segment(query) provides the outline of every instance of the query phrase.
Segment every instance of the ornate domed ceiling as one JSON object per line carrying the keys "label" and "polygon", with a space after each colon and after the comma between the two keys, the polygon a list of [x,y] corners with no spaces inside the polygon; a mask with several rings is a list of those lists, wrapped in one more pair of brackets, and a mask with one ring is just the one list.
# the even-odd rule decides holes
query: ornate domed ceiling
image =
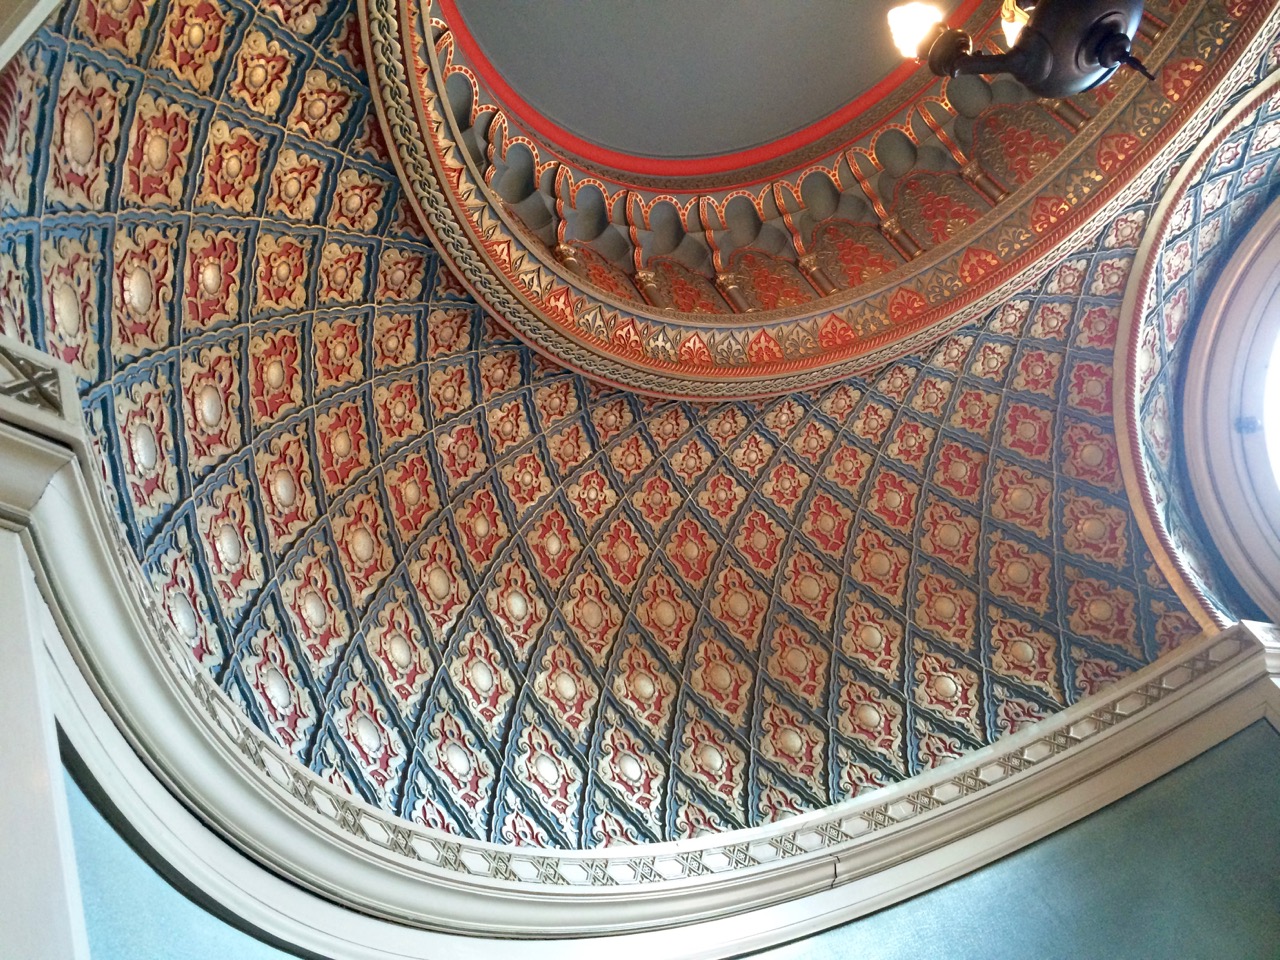
{"label": "ornate domed ceiling", "polygon": [[[651,242],[609,213],[593,240],[566,227],[584,210],[540,192],[577,176],[561,161],[506,195],[516,120],[483,112],[484,97],[435,96],[442,63],[461,68],[448,24],[430,7],[408,62],[390,57],[388,29],[405,29],[370,6],[371,47],[394,152],[386,149],[349,0],[72,0],[0,77],[0,282],[4,330],[72,365],[122,534],[195,662],[282,753],[359,800],[436,830],[503,843],[571,847],[657,841],[764,823],[914,775],[1062,708],[1192,636],[1212,619],[1153,560],[1126,494],[1113,422],[1113,363],[1123,296],[1143,230],[1172,171],[1215,117],[1265,73],[1276,13],[1253,3],[1150,4],[1155,87],[1127,80],[1077,103],[1030,102],[1002,84],[915,90],[862,146],[844,144],[839,164],[875,163],[871,184],[946,179],[943,207],[973,189],[972,214],[943,216],[949,233],[914,260],[892,245],[860,180],[829,196],[868,239],[884,251],[885,274],[856,295],[884,315],[842,347],[862,374],[772,399],[687,402],[620,389],[549,360],[521,317],[537,318],[514,288],[482,285],[473,264],[506,250],[566,305],[628,301],[542,258],[561,241],[602,277],[615,276],[604,235]],[[829,359],[822,324],[765,311],[755,319],[792,332],[810,359],[755,359],[734,314],[707,320],[707,354],[679,362],[709,389],[757,393],[781,386],[770,369],[810,385],[850,369]],[[1251,115],[1243,153],[1223,162],[1227,211],[1195,241],[1208,250],[1273,182],[1277,146],[1270,103]],[[687,232],[664,255],[689,289],[720,296],[687,244],[716,243],[729,260],[843,225],[779,213],[740,251],[708,228]],[[971,164],[968,149],[1027,175],[999,181]],[[607,375],[624,367],[586,349],[571,365]],[[387,96],[400,70],[413,65],[414,102]],[[719,342],[743,344],[731,376],[715,366]],[[804,309],[840,318],[832,299],[805,292]],[[668,372],[610,378],[665,390]],[[621,210],[643,209],[644,186],[629,184]],[[900,222],[934,207],[913,200],[890,215]],[[413,205],[421,205],[442,253],[421,232]],[[638,358],[658,327],[635,325]],[[508,234],[473,243],[477,223]],[[486,297],[478,304],[441,256]]]}
{"label": "ornate domed ceiling", "polygon": [[[717,29],[704,5],[693,4],[685,40],[721,45],[741,35],[743,58],[771,41],[784,76],[741,90],[722,61],[735,62],[736,47],[689,62],[685,45],[664,44],[687,14],[674,13],[639,46],[614,56],[627,31],[644,31],[645,17],[615,16],[613,44],[608,43],[608,5],[585,20],[586,41],[575,59],[523,52],[536,41],[554,50],[577,36],[567,14],[536,14],[530,31],[503,31],[485,4],[369,1],[362,4],[379,65],[373,93],[390,125],[390,146],[427,226],[475,296],[527,343],[574,369],[642,392],[706,398],[779,394],[867,371],[979,316],[1026,284],[1043,255],[1086,228],[1125,184],[1124,168],[1143,165],[1197,100],[1191,91],[1217,70],[1182,3],[1149,2],[1138,43],[1143,55],[1167,64],[1158,85],[1131,74],[1067,101],[1038,101],[1010,79],[969,77],[943,82],[872,53],[855,76],[828,43],[862,24],[861,50],[884,29],[878,3],[837,11],[820,6],[788,17],[767,5],[748,5],[733,29]],[[966,23],[978,46],[997,46],[999,2],[958,4],[952,21]],[[1227,14],[1233,25],[1213,41],[1228,42],[1263,7],[1238,1]],[[808,99],[801,130],[772,109],[793,99]],[[659,125],[652,150],[642,153],[633,141]],[[634,61],[642,52],[653,59],[654,81]],[[581,62],[584,75],[561,73],[563,62]],[[626,109],[637,99],[647,103],[633,122]]]}

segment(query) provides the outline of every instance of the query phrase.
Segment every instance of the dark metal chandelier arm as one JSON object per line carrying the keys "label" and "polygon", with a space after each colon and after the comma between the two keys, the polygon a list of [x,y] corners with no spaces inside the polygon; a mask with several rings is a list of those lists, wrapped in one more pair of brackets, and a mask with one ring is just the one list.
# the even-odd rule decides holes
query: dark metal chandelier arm
{"label": "dark metal chandelier arm", "polygon": [[961,74],[1009,73],[1033,93],[1043,97],[1061,97],[1076,94],[1104,82],[1123,64],[1151,79],[1155,78],[1132,52],[1132,40],[1141,22],[1144,0],[1038,0],[1011,49],[1003,54],[972,53],[972,40],[966,32],[938,23],[923,33],[917,58],[927,60],[931,70],[939,76],[955,77]]}

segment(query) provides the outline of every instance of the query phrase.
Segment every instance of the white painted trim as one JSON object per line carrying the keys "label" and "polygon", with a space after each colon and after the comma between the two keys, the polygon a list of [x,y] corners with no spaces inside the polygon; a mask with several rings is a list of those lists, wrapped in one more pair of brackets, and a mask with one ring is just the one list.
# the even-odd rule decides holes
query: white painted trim
{"label": "white painted trim", "polygon": [[35,32],[60,6],[60,0],[0,0],[0,69],[5,66]]}
{"label": "white painted trim", "polygon": [[89,960],[88,947],[51,697],[44,675],[44,646],[36,625],[42,606],[17,533],[0,529],[0,708],[0,770],[2,774],[0,792],[0,934],[5,960]]}
{"label": "white painted trim", "polygon": [[1269,617],[1280,622],[1280,490],[1273,475],[1263,426],[1265,371],[1275,352],[1280,333],[1280,204],[1277,200],[1268,209],[1228,260],[1202,313],[1188,359],[1183,403],[1185,452],[1189,472],[1198,505],[1218,549],[1240,584]]}

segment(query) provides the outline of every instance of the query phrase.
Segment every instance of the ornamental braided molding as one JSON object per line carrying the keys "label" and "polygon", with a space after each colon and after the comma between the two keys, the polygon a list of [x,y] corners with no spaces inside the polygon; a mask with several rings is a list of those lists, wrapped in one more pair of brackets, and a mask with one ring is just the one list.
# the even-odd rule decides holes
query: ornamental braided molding
{"label": "ornamental braided molding", "polygon": [[[645,393],[704,399],[750,398],[806,390],[855,374],[869,372],[980,317],[1044,276],[1064,258],[1082,250],[1126,207],[1146,195],[1180,156],[1192,148],[1229,101],[1256,80],[1260,65],[1280,27],[1280,10],[1270,9],[1234,63],[1210,66],[1198,89],[1212,89],[1161,146],[1132,158],[1142,171],[1099,204],[1089,216],[1049,232],[1047,250],[986,293],[907,336],[874,345],[862,355],[803,371],[763,376],[725,366],[716,377],[689,379],[671,359],[669,373],[621,362],[589,344],[592,332],[611,330],[623,317],[599,302],[577,318],[579,327],[589,328],[585,337],[550,323],[517,288],[535,297],[557,288],[571,305],[575,297],[563,274],[550,266],[541,253],[527,245],[459,144],[452,117],[443,108],[437,85],[441,68],[435,48],[418,26],[430,16],[410,0],[359,0],[374,103],[382,119],[395,164],[411,201],[438,247],[481,303],[530,345],[585,375]],[[830,306],[806,318],[786,318],[780,311],[755,313],[750,327],[717,326],[719,337],[731,340],[743,354],[752,331],[786,321],[816,324],[831,312]],[[1218,5],[1208,2],[1189,6],[1156,49],[1153,63],[1165,58],[1197,15]],[[1029,205],[1063,165],[1055,164],[1024,186],[1010,211]],[[486,252],[479,232],[499,231],[511,268],[506,275]],[[966,236],[955,239],[913,265],[910,272],[929,269],[973,238]],[[1109,103],[1091,122],[1104,130],[1133,101],[1133,95]],[[675,323],[673,317],[633,315],[633,321],[651,326]],[[1094,141],[1080,138],[1062,157],[1071,160]],[[415,77],[409,78],[405,45],[414,50]],[[446,28],[442,21],[432,18],[431,32]],[[662,333],[659,338],[671,350],[671,336]],[[795,369],[807,357],[781,365]],[[868,342],[883,341],[890,333],[883,333]],[[446,190],[445,179],[457,185]]]}

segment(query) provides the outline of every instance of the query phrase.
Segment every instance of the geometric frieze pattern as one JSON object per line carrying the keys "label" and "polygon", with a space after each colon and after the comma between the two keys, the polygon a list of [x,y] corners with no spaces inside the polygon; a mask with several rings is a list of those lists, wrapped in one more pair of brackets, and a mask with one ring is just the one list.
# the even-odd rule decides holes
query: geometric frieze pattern
{"label": "geometric frieze pattern", "polygon": [[1156,191],[990,316],[872,374],[770,401],[703,404],[651,399],[594,383],[530,352],[466,296],[414,224],[380,140],[351,4],[136,3],[126,8],[76,0],[38,33],[1,76],[0,285],[6,331],[71,365],[130,548],[194,662],[255,726],[339,791],[431,829],[508,844],[571,848],[674,839],[759,824],[834,803],[937,766],[1070,705],[1197,634],[1197,627],[1148,554],[1121,484],[1109,386],[1121,298]]}

